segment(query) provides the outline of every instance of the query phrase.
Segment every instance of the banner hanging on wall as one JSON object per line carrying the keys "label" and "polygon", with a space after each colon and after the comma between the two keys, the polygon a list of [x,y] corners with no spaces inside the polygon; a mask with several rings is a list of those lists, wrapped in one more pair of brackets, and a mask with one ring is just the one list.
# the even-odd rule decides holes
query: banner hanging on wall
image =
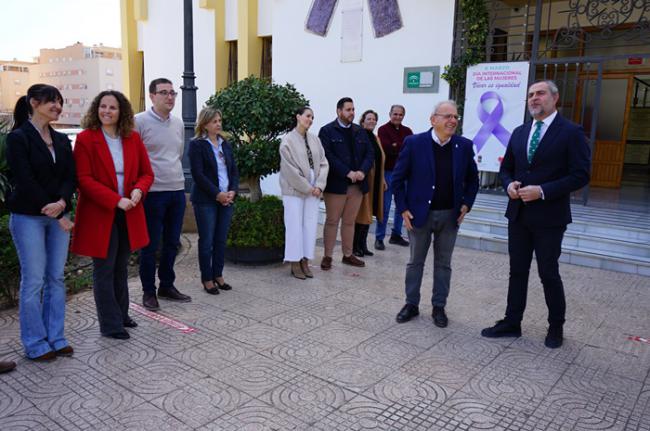
{"label": "banner hanging on wall", "polygon": [[498,172],[512,131],[522,123],[526,106],[527,85],[529,66],[529,62],[511,62],[507,63],[483,63],[467,68],[466,85],[466,94],[463,117],[463,135],[474,142],[477,163],[479,171]]}

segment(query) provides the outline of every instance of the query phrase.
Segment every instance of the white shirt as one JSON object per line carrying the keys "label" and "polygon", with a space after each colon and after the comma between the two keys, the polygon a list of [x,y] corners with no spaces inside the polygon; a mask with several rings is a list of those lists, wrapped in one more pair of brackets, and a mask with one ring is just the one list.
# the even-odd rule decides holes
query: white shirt
{"label": "white shirt", "polygon": [[438,145],[443,146],[449,142],[450,142],[451,138],[450,136],[446,141],[442,142],[441,142],[439,137],[436,134],[434,129],[433,128],[431,132],[433,140],[438,144]]}
{"label": "white shirt", "polygon": [[[538,143],[541,142],[542,138],[557,115],[557,110],[551,114],[543,120],[542,119],[543,124],[541,127],[540,135]],[[532,137],[536,128],[535,124],[538,120],[534,120],[528,137],[526,154],[528,154]]]}

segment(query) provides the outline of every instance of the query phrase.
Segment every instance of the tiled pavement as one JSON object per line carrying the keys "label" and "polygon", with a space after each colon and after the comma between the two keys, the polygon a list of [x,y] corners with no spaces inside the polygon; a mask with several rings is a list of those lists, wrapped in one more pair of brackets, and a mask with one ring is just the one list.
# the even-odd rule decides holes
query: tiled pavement
{"label": "tiled pavement", "polygon": [[[272,430],[650,430],[650,344],[629,339],[630,335],[650,339],[650,278],[565,265],[561,265],[569,303],[565,347],[555,351],[542,346],[546,327],[544,299],[537,276],[532,277],[523,337],[516,340],[489,340],[479,337],[480,329],[502,316],[506,294],[507,256],[457,248],[455,253],[453,283],[448,306],[450,325],[447,329],[436,328],[430,320],[429,289],[424,289],[420,318],[398,326],[393,318],[403,304],[403,274],[409,250],[392,246],[368,259],[366,269],[345,268],[336,259],[334,269],[326,274],[315,266],[315,280],[301,281],[290,277],[287,266],[252,267],[227,265],[225,275],[235,290],[211,297],[200,290],[193,236],[189,236],[178,263],[179,289],[194,296],[191,304],[162,303],[162,314],[197,329],[188,333],[133,312],[140,326],[131,331],[132,339],[125,342],[100,337],[90,291],[72,297],[67,306],[67,334],[77,353],[48,364],[32,363],[22,358],[16,311],[0,313],[0,357],[18,360],[18,370],[0,376],[0,430]],[[139,282],[131,281],[132,301],[140,300]],[[423,284],[431,286],[431,258]]]}

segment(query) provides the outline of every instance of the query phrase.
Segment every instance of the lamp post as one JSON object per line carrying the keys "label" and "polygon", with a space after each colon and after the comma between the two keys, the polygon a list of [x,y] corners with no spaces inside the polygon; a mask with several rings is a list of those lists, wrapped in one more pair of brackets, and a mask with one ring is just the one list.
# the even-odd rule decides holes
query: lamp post
{"label": "lamp post", "polygon": [[197,116],[196,107],[196,92],[193,56],[193,21],[192,0],[184,0],[183,19],[184,17],[184,71],[182,75],[183,83],[180,87],[182,91],[182,118],[184,123],[185,141],[185,153],[182,161],[185,180],[185,190],[189,191],[192,181],[188,156],[187,157],[189,142],[192,138],[194,134],[195,121]]}

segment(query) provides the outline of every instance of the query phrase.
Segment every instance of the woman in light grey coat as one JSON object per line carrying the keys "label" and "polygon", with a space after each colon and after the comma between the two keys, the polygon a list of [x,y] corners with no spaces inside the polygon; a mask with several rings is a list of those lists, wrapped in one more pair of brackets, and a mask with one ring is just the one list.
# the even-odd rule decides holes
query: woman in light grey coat
{"label": "woman in light grey coat", "polygon": [[309,260],[313,259],[316,239],[318,213],[320,198],[326,184],[329,167],[324,150],[318,137],[308,132],[313,122],[313,111],[308,107],[302,107],[296,113],[296,127],[283,138],[280,147],[281,164],[280,171],[280,183],[284,205],[285,241],[285,255],[284,260],[291,263],[291,274],[295,277],[303,280],[314,277],[309,268]]}

